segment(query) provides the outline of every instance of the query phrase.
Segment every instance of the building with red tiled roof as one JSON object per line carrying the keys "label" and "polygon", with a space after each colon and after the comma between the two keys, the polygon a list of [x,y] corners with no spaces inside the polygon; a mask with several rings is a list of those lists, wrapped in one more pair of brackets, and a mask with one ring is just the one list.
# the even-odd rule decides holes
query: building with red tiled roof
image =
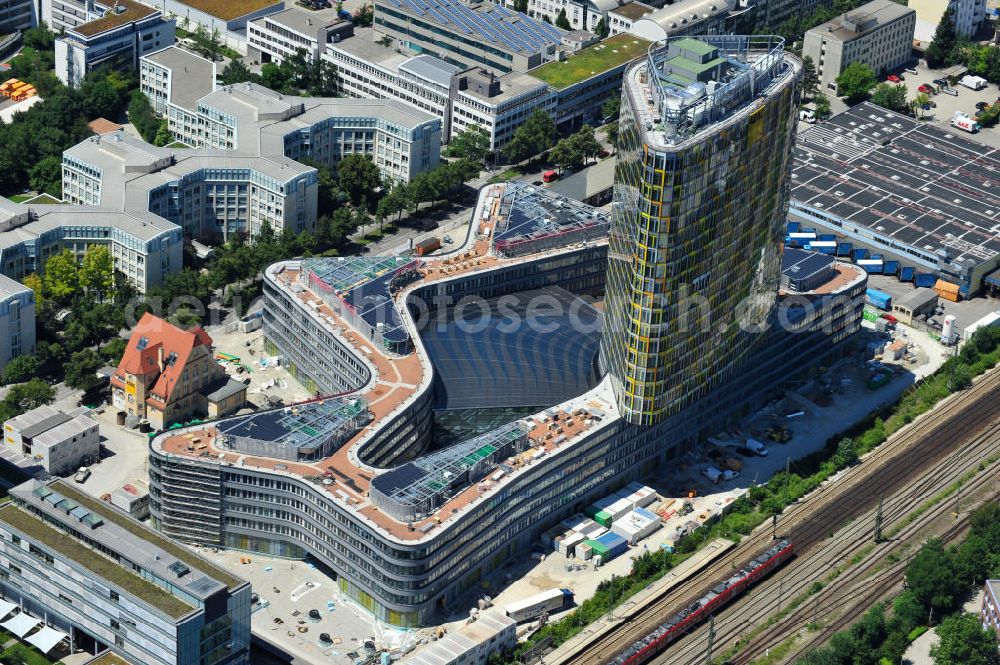
{"label": "building with red tiled roof", "polygon": [[154,428],[163,429],[170,424],[183,421],[196,414],[216,417],[237,411],[246,401],[246,386],[232,379],[213,358],[211,337],[200,327],[184,330],[146,312],[133,331],[121,360],[111,379],[113,404],[131,416],[147,419]]}

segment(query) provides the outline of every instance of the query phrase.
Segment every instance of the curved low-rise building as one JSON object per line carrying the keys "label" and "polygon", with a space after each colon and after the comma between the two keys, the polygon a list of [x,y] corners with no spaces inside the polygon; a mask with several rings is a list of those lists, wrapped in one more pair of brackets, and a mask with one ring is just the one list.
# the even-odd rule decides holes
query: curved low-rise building
{"label": "curved low-rise building", "polygon": [[[844,275],[832,290],[796,295],[796,325],[808,334],[773,332],[765,350],[768,363],[750,369],[734,387],[715,391],[712,417],[691,408],[655,427],[630,426],[619,416],[607,377],[585,393],[448,447],[426,453],[433,416],[434,369],[419,331],[446,305],[470,296],[496,297],[557,284],[568,293],[601,295],[608,248],[603,238],[553,248],[551,237],[535,237],[537,252],[509,259],[494,254],[496,238],[511,237],[507,217],[519,217],[518,196],[528,199],[523,184],[489,187],[482,192],[476,226],[482,237],[451,256],[414,261],[393,257],[282,262],[268,268],[265,280],[265,339],[273,353],[281,353],[301,382],[328,398],[254,415],[252,427],[245,416],[163,433],[150,442],[151,505],[155,523],[166,534],[188,542],[241,549],[294,558],[310,555],[334,572],[341,590],[382,619],[403,626],[427,623],[437,613],[460,608],[479,581],[498,569],[505,560],[532,547],[539,530],[565,517],[673,455],[733,413],[768,397],[788,372],[780,357],[819,362],[837,349],[833,342],[858,329],[866,278],[856,267],[837,265]],[[375,303],[386,292],[391,313],[377,307],[347,309],[358,288]],[[410,343],[406,347],[389,344],[395,314]],[[317,409],[340,415],[324,419],[314,415]]]}

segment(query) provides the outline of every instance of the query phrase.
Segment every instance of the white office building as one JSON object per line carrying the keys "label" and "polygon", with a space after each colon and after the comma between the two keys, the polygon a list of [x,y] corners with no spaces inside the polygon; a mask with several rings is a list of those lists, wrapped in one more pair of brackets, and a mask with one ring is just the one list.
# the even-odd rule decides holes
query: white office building
{"label": "white office building", "polygon": [[87,15],[93,19],[65,29],[65,33],[58,37],[55,43],[55,56],[56,74],[63,83],[76,88],[88,73],[98,67],[117,69],[135,69],[141,56],[173,44],[175,37],[175,21],[164,19],[158,10],[134,0],[102,0],[98,3],[92,3]]}
{"label": "white office building", "polygon": [[298,9],[287,9],[250,21],[247,25],[248,56],[261,64],[271,62],[280,64],[284,60],[300,50],[304,50],[309,60],[315,61],[323,54],[327,44],[331,42],[335,43],[353,34],[353,24],[349,21],[337,18],[323,20]]}
{"label": "white office building", "polygon": [[816,68],[820,89],[829,92],[837,92],[836,80],[849,63],[858,62],[869,65],[878,77],[903,66],[911,60],[916,17],[916,13],[913,9],[889,0],[875,0],[867,4],[807,31],[804,38],[802,56],[811,58]]}
{"label": "white office building", "polygon": [[[0,372],[2,372],[10,360],[22,354],[30,354],[34,352],[36,339],[35,318],[35,298],[33,290],[0,273]],[[5,203],[7,199],[0,199],[0,203]]]}
{"label": "white office building", "polygon": [[194,109],[198,99],[214,90],[216,84],[217,64],[186,50],[174,46],[170,46],[159,51],[146,55],[140,59],[140,88],[147,97],[155,112],[162,115],[168,114],[170,106],[186,109]]}
{"label": "white office building", "polygon": [[967,39],[975,39],[986,22],[989,10],[987,6],[986,0],[909,0],[907,6],[916,11],[915,39],[925,44],[929,44],[932,40],[934,34],[946,11],[950,7],[952,11],[952,19],[958,36]]}
{"label": "white office building", "polygon": [[453,632],[415,653],[409,660],[409,665],[486,665],[494,655],[502,654],[513,649],[517,645],[516,626],[515,621],[497,611],[492,611],[479,615],[475,620],[461,626]]}

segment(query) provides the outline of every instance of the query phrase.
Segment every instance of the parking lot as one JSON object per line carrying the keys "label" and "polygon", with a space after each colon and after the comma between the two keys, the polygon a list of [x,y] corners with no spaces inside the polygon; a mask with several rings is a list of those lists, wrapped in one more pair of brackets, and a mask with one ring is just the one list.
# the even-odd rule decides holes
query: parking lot
{"label": "parking lot", "polygon": [[[956,111],[966,112],[970,117],[975,115],[977,102],[985,102],[991,104],[999,99],[997,85],[989,84],[978,92],[957,84],[950,87],[957,92],[957,97],[940,92],[929,95],[935,106],[928,110],[923,111],[923,116],[930,122],[951,129],[950,122]],[[907,99],[912,99],[919,93],[918,89],[921,84],[925,84],[935,89],[939,88],[932,81],[942,77],[942,72],[938,70],[931,70],[919,65],[915,68],[918,74],[901,72],[902,83],[907,88]],[[995,148],[1000,148],[1000,129],[995,127],[983,129],[977,133],[975,140]]]}
{"label": "parking lot", "polygon": [[[957,328],[962,331],[969,325],[981,319],[992,312],[1000,311],[1000,300],[990,298],[978,297],[972,299],[955,302],[948,301],[942,298],[938,298],[938,304],[942,309],[942,313],[935,315],[934,319],[940,322],[947,315],[955,315]],[[897,299],[913,292],[915,288],[912,283],[901,282],[893,277],[878,275],[870,275],[868,284],[869,288],[880,290]]]}

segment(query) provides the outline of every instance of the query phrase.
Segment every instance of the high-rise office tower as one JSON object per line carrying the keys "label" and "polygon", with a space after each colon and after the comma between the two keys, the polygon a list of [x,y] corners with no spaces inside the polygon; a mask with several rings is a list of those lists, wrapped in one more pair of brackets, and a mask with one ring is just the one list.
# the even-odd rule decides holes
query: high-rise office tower
{"label": "high-rise office tower", "polygon": [[802,67],[800,60],[783,52],[783,39],[765,36],[708,36],[674,38],[651,48],[647,58],[626,70],[623,87],[608,273],[605,327],[602,343],[602,363],[612,378],[622,416],[633,424],[654,424],[736,373],[763,340],[758,329],[768,323],[776,296]]}

